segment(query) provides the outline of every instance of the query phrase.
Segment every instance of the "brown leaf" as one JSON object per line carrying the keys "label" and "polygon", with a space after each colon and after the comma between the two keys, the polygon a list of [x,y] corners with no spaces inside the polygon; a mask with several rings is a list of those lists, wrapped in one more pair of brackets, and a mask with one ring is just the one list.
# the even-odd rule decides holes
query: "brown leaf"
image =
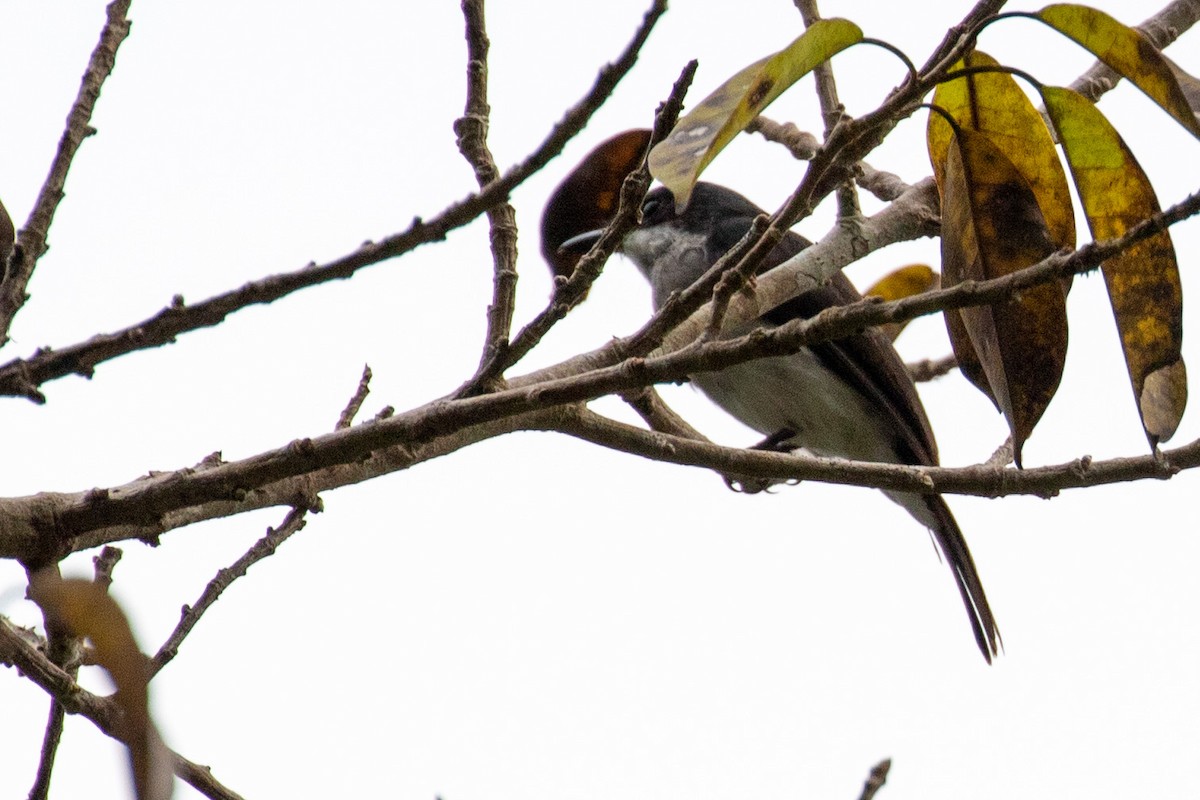
{"label": "brown leaf", "polygon": [[[942,238],[943,282],[948,288],[964,280],[982,280],[1001,277],[1039,262],[1056,249],[1034,193],[1010,160],[984,135],[964,127],[951,138],[942,174]],[[947,324],[957,357],[967,376],[990,396],[1007,419],[1012,434],[1015,463],[1020,467],[1022,447],[1058,388],[1066,355],[1067,329],[1063,288],[1056,282],[1027,289],[999,303],[946,312]]]}
{"label": "brown leaf", "polygon": [[1188,105],[1200,123],[1200,80],[1184,70],[1167,56],[1162,55],[1162,59],[1178,83]]}
{"label": "brown leaf", "polygon": [[[980,72],[942,83],[935,91],[933,102],[949,114],[960,126],[983,134],[1011,163],[1034,194],[1053,241],[1058,249],[1075,248],[1076,234],[1072,202],[1067,180],[1052,137],[1042,116],[1012,76],[1002,72]],[[939,114],[931,114],[927,134],[931,162],[940,186],[949,142],[953,135],[950,125]],[[974,51],[965,58],[960,67],[996,67],[999,63],[985,53]]]}
{"label": "brown leaf", "polygon": [[651,136],[650,129],[631,129],[615,135],[593,149],[553,192],[544,210],[541,223],[541,251],[556,276],[570,277],[582,253],[559,253],[560,244],[577,235],[603,227],[611,221],[617,210],[621,185],[626,176],[637,169],[645,155]]}
{"label": "brown leaf", "polygon": [[136,793],[139,800],[165,800],[170,797],[173,784],[173,762],[151,719],[148,703],[148,662],[138,647],[125,614],[115,600],[100,586],[90,581],[60,578],[55,570],[45,569],[31,575],[29,595],[43,610],[46,615],[78,637],[85,637],[91,641],[99,664],[108,672],[117,688],[113,699],[123,712],[120,732],[129,749]]}
{"label": "brown leaf", "polygon": [[1,202],[0,204],[0,276],[2,276],[4,271],[4,267],[15,243],[15,233],[14,226],[9,215]]}

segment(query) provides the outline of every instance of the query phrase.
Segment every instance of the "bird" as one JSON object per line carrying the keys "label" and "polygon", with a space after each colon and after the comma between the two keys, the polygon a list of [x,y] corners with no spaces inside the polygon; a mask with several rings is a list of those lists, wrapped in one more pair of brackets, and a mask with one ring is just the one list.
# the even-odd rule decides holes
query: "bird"
{"label": "bird", "polygon": [[[794,354],[764,358],[689,376],[691,383],[723,410],[766,437],[761,447],[781,451],[804,450],[819,456],[922,466],[938,466],[938,453],[931,426],[910,375],[890,340],[872,328],[851,335],[807,346]],[[753,220],[766,212],[738,192],[713,183],[698,182],[685,208],[678,210],[669,188],[660,186],[648,192],[642,204],[640,224],[625,237],[618,250],[638,267],[650,283],[655,310],[672,296],[693,284],[750,230]],[[978,646],[988,664],[1001,649],[999,631],[967,543],[942,495],[884,491],[928,529],[952,572]],[[742,335],[755,327],[772,328],[796,318],[810,318],[826,308],[856,302],[862,297],[840,270],[826,282],[770,310],[748,325],[725,333],[729,336]],[[812,243],[789,230],[758,268],[761,274],[800,252]],[[570,237],[558,249],[563,252],[585,252],[599,237],[600,229]]]}

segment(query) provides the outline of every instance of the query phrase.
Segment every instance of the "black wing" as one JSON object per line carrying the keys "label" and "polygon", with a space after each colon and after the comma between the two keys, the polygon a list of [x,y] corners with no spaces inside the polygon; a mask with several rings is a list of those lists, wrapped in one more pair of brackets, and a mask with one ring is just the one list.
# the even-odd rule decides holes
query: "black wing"
{"label": "black wing", "polygon": [[[937,449],[930,425],[907,369],[889,340],[874,328],[856,334],[814,345],[809,348],[826,366],[875,404],[897,438],[898,450],[907,463],[934,466],[938,463]],[[768,311],[762,319],[777,326],[795,318],[811,318],[827,307],[854,303],[862,297],[840,270],[826,284],[806,292]],[[760,272],[764,272],[798,253],[811,243],[797,234],[789,232],[767,259]]]}

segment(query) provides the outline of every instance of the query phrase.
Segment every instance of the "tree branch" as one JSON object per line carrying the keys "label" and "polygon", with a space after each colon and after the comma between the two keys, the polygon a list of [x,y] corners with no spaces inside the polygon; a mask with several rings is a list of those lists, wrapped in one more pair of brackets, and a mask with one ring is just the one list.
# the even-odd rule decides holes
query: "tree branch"
{"label": "tree branch", "polygon": [[[522,328],[514,340],[502,342],[481,365],[476,374],[455,393],[455,397],[466,397],[483,390],[488,383],[498,380],[506,370],[523,359],[566,314],[583,300],[607,260],[624,236],[635,224],[642,200],[650,183],[648,167],[644,164],[622,185],[616,214],[595,247],[581,259],[570,277],[555,282],[553,294],[546,308]],[[683,98],[693,78],[697,65],[694,60],[686,66],[667,99],[657,111],[651,138],[651,146],[666,136],[677,120],[682,108]],[[631,69],[655,22],[666,10],[666,0],[655,0],[618,65],[624,71]]]}
{"label": "tree branch", "polygon": [[369,393],[370,383],[373,375],[369,365],[364,365],[364,369],[357,388],[335,425],[335,430],[345,429],[350,427]]}
{"label": "tree branch", "polygon": [[259,561],[272,555],[282,543],[305,527],[308,508],[293,508],[278,529],[268,528],[266,534],[262,537],[231,565],[218,571],[215,577],[208,583],[197,602],[191,606],[183,605],[180,621],[150,662],[148,679],[155,677],[178,653],[179,647],[203,615],[236,580],[246,575],[249,568]]}
{"label": "tree branch", "polygon": [[925,359],[905,365],[913,381],[918,383],[930,381],[947,374],[956,369],[958,365],[956,357],[952,354],[938,359]]}
{"label": "tree branch", "polygon": [[[839,99],[835,78],[830,61],[824,61],[814,67],[813,72],[819,102],[825,127],[826,140],[845,115],[845,110]],[[852,227],[861,223],[862,217],[861,210],[853,179],[848,178],[837,187],[838,224]],[[793,0],[800,13],[807,29],[821,19],[816,0]]]}
{"label": "tree branch", "polygon": [[[54,664],[23,637],[6,618],[0,616],[0,663],[17,668],[21,674],[40,687],[65,708],[68,713],[79,714],[90,720],[106,735],[127,744],[121,736],[121,711],[111,698],[98,696],[80,687],[69,674]],[[239,796],[215,780],[208,768],[200,766],[173,752],[175,774],[205,796],[217,800],[242,800]]]}
{"label": "tree branch", "polygon": [[992,463],[963,467],[918,467],[817,457],[805,454],[727,447],[628,425],[577,407],[575,413],[563,416],[559,432],[608,448],[662,462],[708,469],[721,475],[735,475],[771,483],[812,480],[820,482],[916,493],[959,494],[993,498],[1021,494],[1048,498],[1056,496],[1064,489],[1089,487],[1149,479],[1169,479],[1182,470],[1200,467],[1200,439],[1155,456],[1126,457],[1096,462],[1087,455],[1062,464],[1018,469]]}
{"label": "tree branch", "polygon": [[131,0],[114,0],[107,8],[107,17],[98,42],[91,55],[76,98],[67,116],[66,126],[48,174],[25,225],[19,233],[0,282],[0,346],[6,343],[13,320],[28,298],[26,290],[38,261],[48,249],[47,238],[57,208],[64,196],[63,189],[73,160],[84,139],[96,132],[89,123],[103,84],[114,68],[117,50],[129,33],[130,25],[126,18]]}
{"label": "tree branch", "polygon": [[[487,143],[490,109],[487,98],[488,70],[487,59],[490,43],[487,34],[483,0],[463,0],[461,5],[466,25],[467,57],[467,89],[464,116],[455,121],[454,126],[460,152],[471,166],[481,189],[498,178],[499,171]],[[517,279],[517,228],[515,211],[509,202],[501,202],[488,210],[493,268],[493,298],[487,313],[487,330],[480,366],[481,370],[506,343],[511,329]]]}
{"label": "tree branch", "polygon": [[882,787],[884,786],[891,767],[891,759],[884,759],[872,768],[861,792],[859,800],[872,800]]}

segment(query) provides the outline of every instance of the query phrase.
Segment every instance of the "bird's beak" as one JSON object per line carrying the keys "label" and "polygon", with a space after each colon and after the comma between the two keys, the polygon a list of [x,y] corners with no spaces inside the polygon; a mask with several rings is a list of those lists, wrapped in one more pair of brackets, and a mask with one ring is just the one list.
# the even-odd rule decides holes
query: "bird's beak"
{"label": "bird's beak", "polygon": [[585,232],[572,237],[566,240],[560,244],[557,250],[559,254],[581,254],[585,253],[599,240],[604,229],[602,228]]}

